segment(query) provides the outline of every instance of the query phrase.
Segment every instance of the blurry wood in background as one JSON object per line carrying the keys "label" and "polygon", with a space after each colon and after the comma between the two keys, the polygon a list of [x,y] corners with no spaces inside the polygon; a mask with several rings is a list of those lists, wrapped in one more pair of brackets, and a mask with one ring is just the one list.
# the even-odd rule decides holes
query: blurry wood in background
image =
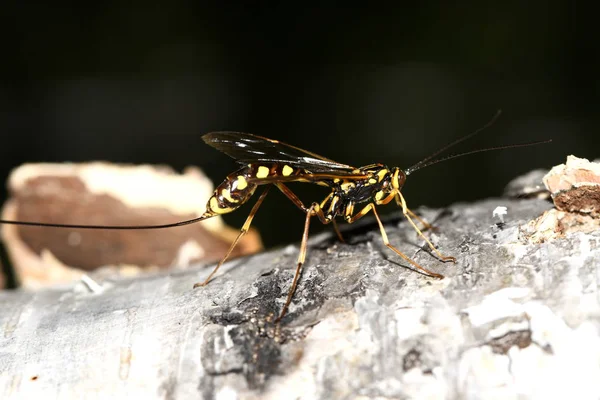
{"label": "blurry wood in background", "polygon": [[[53,223],[103,225],[150,225],[168,223],[192,218],[203,213],[206,201],[214,191],[213,183],[197,168],[188,168],[182,175],[165,166],[134,165],[118,165],[101,162],[52,164],[47,163],[25,164],[12,171],[8,182],[10,197],[2,209],[2,219]],[[135,274],[145,271],[188,266],[193,263],[218,261],[238,234],[238,229],[227,226],[219,216],[200,223],[168,229],[150,230],[85,230],[7,225],[2,227],[2,237],[21,285],[30,288],[80,279],[83,274],[91,272],[125,275]],[[256,252],[262,249],[262,242],[256,230],[251,230],[238,245],[233,255],[239,256]]]}

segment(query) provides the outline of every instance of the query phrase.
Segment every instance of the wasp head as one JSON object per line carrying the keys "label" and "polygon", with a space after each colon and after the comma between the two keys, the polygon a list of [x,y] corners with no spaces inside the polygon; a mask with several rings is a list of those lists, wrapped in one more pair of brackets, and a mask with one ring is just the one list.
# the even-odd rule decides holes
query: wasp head
{"label": "wasp head", "polygon": [[397,167],[394,167],[390,172],[391,176],[390,181],[392,187],[394,191],[400,191],[402,188],[406,180],[406,175],[404,171]]}

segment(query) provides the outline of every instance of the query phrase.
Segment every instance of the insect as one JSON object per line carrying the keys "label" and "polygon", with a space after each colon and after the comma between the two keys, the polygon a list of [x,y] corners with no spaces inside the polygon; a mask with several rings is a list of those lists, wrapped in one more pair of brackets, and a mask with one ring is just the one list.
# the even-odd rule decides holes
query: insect
{"label": "insect", "polygon": [[[391,244],[376,208],[394,201],[398,204],[409,223],[442,262],[456,262],[455,257],[443,255],[421,231],[432,227],[408,208],[401,191],[408,175],[418,170],[442,161],[479,152],[526,146],[548,142],[551,140],[480,149],[436,159],[438,155],[453,146],[477,134],[492,124],[500,114],[500,110],[485,126],[452,142],[409,168],[403,170],[397,167],[390,168],[382,164],[372,164],[358,168],[337,162],[316,154],[282,142],[251,134],[235,132],[215,132],[206,134],[202,138],[207,144],[231,157],[242,166],[230,175],[217,187],[207,203],[205,212],[197,218],[163,225],[127,226],[80,225],[1,220],[0,223],[19,225],[85,229],[155,229],[170,228],[194,223],[232,212],[247,202],[261,186],[265,186],[250,212],[238,235],[223,258],[204,281],[195,284],[194,288],[206,286],[229,257],[238,242],[248,231],[253,219],[273,185],[279,190],[306,215],[295,273],[283,307],[276,321],[282,319],[291,303],[306,256],[309,227],[313,217],[317,217],[322,224],[332,224],[340,240],[344,241],[336,222],[338,217],[350,224],[372,212],[377,222],[384,244],[416,269],[431,277],[441,279],[445,277],[420,265]],[[287,184],[297,182],[311,183],[329,188],[331,192],[321,201],[305,205]],[[418,227],[415,220],[423,224],[423,230]]]}

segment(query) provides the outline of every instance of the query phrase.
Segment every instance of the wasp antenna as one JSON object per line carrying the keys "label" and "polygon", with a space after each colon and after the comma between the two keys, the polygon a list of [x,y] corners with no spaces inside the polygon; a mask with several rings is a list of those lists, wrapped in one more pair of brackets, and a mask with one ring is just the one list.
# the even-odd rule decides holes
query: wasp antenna
{"label": "wasp antenna", "polygon": [[467,135],[463,136],[441,148],[432,154],[405,170],[405,172],[408,176],[408,174],[422,168],[425,163],[440,154],[452,147],[468,139],[473,137],[494,124],[503,111],[499,109],[489,122],[482,127]]}
{"label": "wasp antenna", "polygon": [[518,144],[506,145],[480,149],[452,155],[438,159],[416,166],[411,167],[405,171],[405,174],[408,175],[416,170],[424,168],[441,162],[460,157],[472,154],[483,152],[498,150],[508,149],[512,148],[525,147],[552,142],[552,138],[547,140]]}
{"label": "wasp antenna", "polygon": [[168,224],[156,225],[123,226],[103,225],[90,225],[68,224],[61,224],[23,221],[1,220],[0,218],[0,224],[24,226],[49,227],[56,228],[87,229],[97,229],[120,230],[139,230],[162,229],[187,225],[196,223],[210,218],[216,215],[212,214],[204,215],[191,219]]}

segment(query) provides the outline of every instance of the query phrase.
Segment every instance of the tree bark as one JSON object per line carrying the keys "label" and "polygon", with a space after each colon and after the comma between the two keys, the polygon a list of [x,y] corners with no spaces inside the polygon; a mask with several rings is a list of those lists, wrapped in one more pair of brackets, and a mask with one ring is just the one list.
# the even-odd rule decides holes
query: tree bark
{"label": "tree bark", "polygon": [[[548,200],[496,198],[473,203],[455,204],[444,210],[418,209],[419,214],[438,228],[427,234],[443,254],[457,257],[457,264],[440,262],[398,212],[384,220],[391,243],[421,265],[447,276],[441,281],[420,274],[384,246],[376,223],[370,216],[342,230],[348,243],[340,243],[332,232],[311,236],[305,268],[288,313],[279,326],[274,321],[282,306],[292,279],[299,248],[298,243],[226,263],[214,281],[205,287],[192,289],[193,284],[205,278],[212,268],[195,267],[181,271],[163,272],[140,278],[80,282],[65,288],[2,293],[0,316],[3,332],[0,357],[0,392],[2,398],[124,398],[210,399],[465,398],[596,398],[600,395],[599,274],[599,232],[573,234],[539,243],[528,240],[526,224],[553,206]],[[492,212],[497,206],[508,207],[502,223]]]}

